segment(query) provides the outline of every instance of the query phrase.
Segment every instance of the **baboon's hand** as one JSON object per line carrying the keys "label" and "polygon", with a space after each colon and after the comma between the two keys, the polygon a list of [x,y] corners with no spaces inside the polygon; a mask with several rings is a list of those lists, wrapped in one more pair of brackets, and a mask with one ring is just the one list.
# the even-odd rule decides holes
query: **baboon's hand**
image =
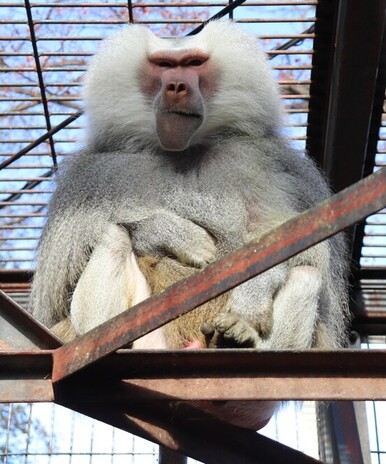
{"label": "baboon's hand", "polygon": [[175,257],[183,263],[199,268],[203,267],[216,259],[216,247],[213,239],[205,229],[191,221],[183,218],[173,213],[165,211],[161,211],[143,220],[133,223],[128,226],[131,234],[133,249],[136,254],[141,255],[149,255],[158,256],[171,255]]}
{"label": "baboon's hand", "polygon": [[[259,284],[254,289],[260,289],[266,297],[271,294],[272,304],[264,306],[265,311],[261,312],[257,305],[253,314],[253,303],[243,307],[242,300],[243,293],[238,294],[239,302],[238,307],[248,311],[239,312],[235,306],[230,312],[224,312],[217,315],[212,322],[203,324],[201,330],[205,336],[207,347],[212,348],[218,348],[245,347],[270,350],[286,349],[297,350],[308,349],[312,347],[315,341],[315,337],[324,337],[323,329],[319,320],[319,307],[323,282],[321,273],[316,267],[307,265],[291,267],[287,273],[285,268],[273,269],[274,275],[267,274],[263,287],[264,280],[258,282],[253,279],[249,281],[252,285]],[[326,338],[323,346],[328,347],[330,342]],[[280,282],[285,274],[285,280],[282,284],[277,286]],[[270,289],[275,289],[274,294],[266,291]],[[269,276],[271,280],[271,286],[267,280]],[[319,328],[320,333],[314,333]],[[257,295],[252,292],[249,296]]]}
{"label": "baboon's hand", "polygon": [[212,323],[208,322],[201,325],[201,330],[205,337],[207,348],[255,348],[259,346],[261,342],[261,339],[257,331],[244,319],[240,315],[230,312],[218,314]]}

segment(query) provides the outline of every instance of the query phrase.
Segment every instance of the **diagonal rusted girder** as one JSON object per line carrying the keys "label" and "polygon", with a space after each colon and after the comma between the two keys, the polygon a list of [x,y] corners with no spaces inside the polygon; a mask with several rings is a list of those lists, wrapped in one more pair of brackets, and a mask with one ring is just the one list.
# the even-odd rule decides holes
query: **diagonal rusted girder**
{"label": "diagonal rusted girder", "polygon": [[172,286],[160,294],[152,297],[99,326],[81,337],[57,349],[54,354],[53,382],[58,381],[101,359],[145,334],[174,319],[266,270],[331,236],[367,216],[377,211],[386,205],[386,169],[382,169],[309,210],[295,217],[269,233],[258,241],[250,243],[220,260],[206,267],[203,271]]}
{"label": "diagonal rusted girder", "polygon": [[87,402],[77,403],[69,403],[68,406],[77,411],[157,443],[162,444],[173,450],[184,453],[207,464],[270,464],[275,463],[298,464],[322,464],[322,462],[250,430],[239,428],[219,421],[194,408],[180,402],[176,404],[165,401],[152,401],[140,402],[131,400],[118,406],[109,402],[95,406]]}
{"label": "diagonal rusted girder", "polygon": [[31,315],[4,292],[0,289],[0,350],[7,350],[11,351],[41,349],[53,349],[61,346],[61,342],[58,338],[35,319]]}

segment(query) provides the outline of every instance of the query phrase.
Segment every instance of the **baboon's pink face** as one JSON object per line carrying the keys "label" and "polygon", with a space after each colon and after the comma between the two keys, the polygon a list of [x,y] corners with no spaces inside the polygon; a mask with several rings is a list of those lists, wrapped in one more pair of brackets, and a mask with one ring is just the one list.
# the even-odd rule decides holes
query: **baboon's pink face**
{"label": "baboon's pink face", "polygon": [[164,150],[179,151],[188,148],[193,137],[204,123],[207,101],[213,94],[216,88],[217,74],[211,62],[209,55],[199,50],[187,49],[185,50],[171,50],[155,52],[149,56],[140,76],[140,86],[145,95],[151,98],[154,102],[155,129],[161,146]]}

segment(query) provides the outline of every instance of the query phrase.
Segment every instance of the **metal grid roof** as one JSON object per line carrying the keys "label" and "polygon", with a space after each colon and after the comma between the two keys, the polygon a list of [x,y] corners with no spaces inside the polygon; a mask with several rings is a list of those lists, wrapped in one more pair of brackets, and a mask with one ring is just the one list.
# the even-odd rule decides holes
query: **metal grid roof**
{"label": "metal grid roof", "polygon": [[[190,33],[204,21],[230,7],[238,6],[226,13],[252,34],[259,35],[261,44],[272,60],[275,75],[281,85],[283,101],[287,112],[287,132],[296,147],[304,151],[306,147],[331,177],[335,188],[339,190],[384,165],[386,161],[386,119],[384,107],[385,71],[384,55],[374,45],[382,44],[383,26],[380,19],[376,25],[371,15],[379,15],[382,2],[376,0],[364,15],[361,9],[348,22],[344,10],[345,1],[334,3],[326,0],[265,1],[137,2],[102,1],[98,2],[42,1],[26,2],[3,2],[0,6],[0,117],[0,282],[12,282],[18,290],[34,267],[34,252],[45,220],[46,206],[54,187],[52,177],[60,162],[82,145],[81,80],[90,58],[96,50],[100,40],[129,21],[145,24],[161,35],[181,35]],[[361,287],[372,290],[365,294],[364,301],[370,301],[374,292],[384,288],[386,257],[386,213],[381,211],[356,228],[354,235],[353,257],[358,266],[355,279],[367,277]],[[351,74],[345,85],[353,90],[348,103],[338,90],[342,72],[336,65],[337,60],[345,64],[353,57],[378,72],[372,84],[364,86],[364,93],[368,88],[369,98],[363,103],[354,82],[362,77]],[[366,21],[371,24],[372,36],[366,39]],[[355,27],[355,20],[363,21],[361,33]],[[339,133],[346,143],[344,152],[339,144]],[[377,310],[386,308],[379,297]],[[352,52],[346,47],[345,41],[352,44]],[[357,72],[347,64],[347,72]],[[364,115],[360,120],[354,112]],[[20,275],[17,270],[29,272]]]}

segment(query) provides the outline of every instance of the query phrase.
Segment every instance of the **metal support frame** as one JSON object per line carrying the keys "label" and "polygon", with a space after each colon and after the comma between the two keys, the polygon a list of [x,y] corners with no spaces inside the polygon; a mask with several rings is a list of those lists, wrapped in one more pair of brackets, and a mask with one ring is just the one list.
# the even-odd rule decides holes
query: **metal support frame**
{"label": "metal support frame", "polygon": [[[1,352],[0,401],[10,402],[23,401],[49,401],[54,392],[56,401],[99,403],[104,402],[108,391],[110,404],[130,401],[184,400],[188,401],[209,400],[349,400],[371,399],[386,400],[386,385],[385,350],[302,351],[298,352],[285,351],[261,352],[254,350],[233,349],[229,350],[133,351],[123,351],[113,355],[94,366],[63,381],[53,384],[51,378],[52,361],[55,351],[23,352]],[[37,399],[35,393],[29,394],[25,386],[21,391],[25,396],[20,395],[17,389],[9,390],[3,388],[7,381],[38,385],[41,379],[46,381],[44,398]]]}

